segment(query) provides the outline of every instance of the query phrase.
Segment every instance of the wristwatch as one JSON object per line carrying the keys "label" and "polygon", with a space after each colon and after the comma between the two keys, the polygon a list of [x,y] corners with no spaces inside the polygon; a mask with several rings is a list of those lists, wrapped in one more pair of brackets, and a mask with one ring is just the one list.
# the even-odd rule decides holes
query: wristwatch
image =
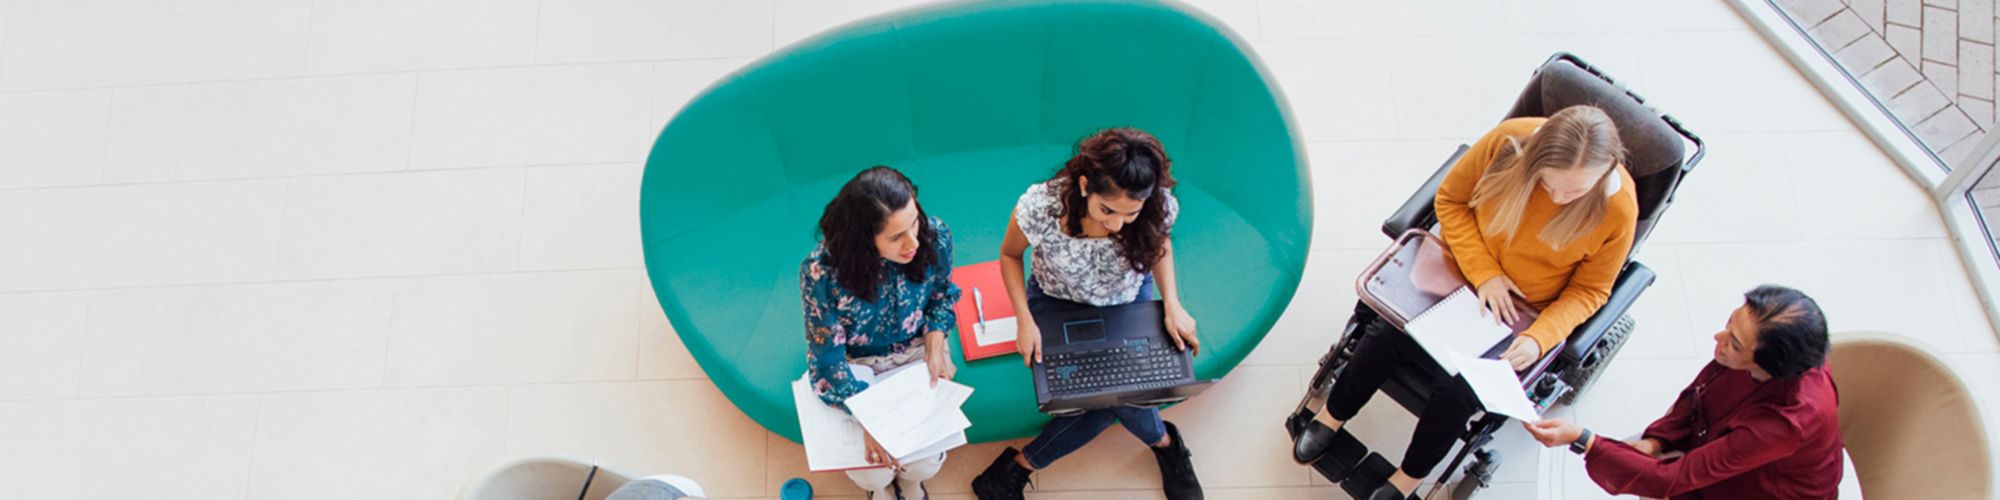
{"label": "wristwatch", "polygon": [[1583,455],[1587,450],[1589,444],[1594,435],[1589,429],[1583,429],[1580,434],[1577,440],[1573,441],[1569,446],[1570,451],[1579,455]]}

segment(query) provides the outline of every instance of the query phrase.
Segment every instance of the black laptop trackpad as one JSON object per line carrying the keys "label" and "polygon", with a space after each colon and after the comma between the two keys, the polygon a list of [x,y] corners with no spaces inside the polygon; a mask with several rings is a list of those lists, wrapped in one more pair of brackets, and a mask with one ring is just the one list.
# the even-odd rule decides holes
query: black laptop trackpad
{"label": "black laptop trackpad", "polygon": [[1093,319],[1069,321],[1063,324],[1065,343],[1071,345],[1102,341],[1106,339],[1105,321],[1100,318]]}

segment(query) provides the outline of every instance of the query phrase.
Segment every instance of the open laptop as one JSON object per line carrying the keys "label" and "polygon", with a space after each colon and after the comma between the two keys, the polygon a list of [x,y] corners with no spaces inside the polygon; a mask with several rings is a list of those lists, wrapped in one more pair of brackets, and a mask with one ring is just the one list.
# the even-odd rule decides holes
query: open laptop
{"label": "open laptop", "polygon": [[1043,336],[1043,362],[1032,366],[1039,410],[1055,416],[1124,405],[1157,405],[1182,401],[1211,386],[1215,381],[1199,381],[1194,378],[1190,353],[1177,349],[1167,335],[1163,321],[1163,303],[1156,300],[1121,305],[1036,313],[1035,321]]}

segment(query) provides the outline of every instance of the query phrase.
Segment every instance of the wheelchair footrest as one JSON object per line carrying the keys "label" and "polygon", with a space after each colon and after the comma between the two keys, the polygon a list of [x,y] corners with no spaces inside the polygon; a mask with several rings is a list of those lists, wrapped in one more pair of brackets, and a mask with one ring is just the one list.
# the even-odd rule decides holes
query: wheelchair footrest
{"label": "wheelchair footrest", "polygon": [[1368,498],[1378,488],[1385,483],[1397,468],[1384,457],[1378,453],[1369,453],[1352,471],[1345,481],[1341,482],[1341,486],[1352,498]]}
{"label": "wheelchair footrest", "polygon": [[1344,429],[1335,431],[1318,422],[1309,422],[1295,443],[1294,457],[1297,462],[1310,464],[1323,476],[1331,482],[1339,482],[1346,478],[1350,471],[1369,453],[1369,449],[1350,433]]}

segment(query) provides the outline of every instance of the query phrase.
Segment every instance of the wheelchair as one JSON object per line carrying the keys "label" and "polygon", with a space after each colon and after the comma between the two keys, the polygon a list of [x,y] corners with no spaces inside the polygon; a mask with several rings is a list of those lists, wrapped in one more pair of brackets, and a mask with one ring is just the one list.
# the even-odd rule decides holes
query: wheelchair
{"label": "wheelchair", "polygon": [[[1546,116],[1571,105],[1589,104],[1602,108],[1616,123],[1627,152],[1626,167],[1635,180],[1639,211],[1631,255],[1636,255],[1680,184],[1705,155],[1705,143],[1673,117],[1660,112],[1579,57],[1566,52],[1553,55],[1537,69],[1505,118]],[[1655,272],[1629,257],[1604,305],[1522,375],[1522,387],[1540,411],[1572,402],[1585,391],[1631,335],[1635,322],[1625,313],[1656,277]],[[1303,433],[1318,433],[1312,438],[1334,443],[1315,456],[1293,456],[1357,498],[1364,498],[1396,468],[1343,431],[1338,434],[1312,419],[1326,407],[1325,395],[1355,353],[1365,325],[1377,319],[1377,313],[1365,304],[1357,304],[1339,339],[1322,358],[1302,400],[1284,424],[1295,444]],[[1480,412],[1457,438],[1458,450],[1432,479],[1434,484],[1420,495],[1428,499],[1449,488],[1451,498],[1467,498],[1489,484],[1501,457],[1489,445],[1508,417]],[[1433,229],[1437,222],[1432,202],[1440,183],[1469,146],[1461,145],[1380,228],[1391,240],[1411,229]],[[1405,367],[1390,375],[1380,390],[1412,414],[1422,414],[1436,375],[1415,367]]]}

